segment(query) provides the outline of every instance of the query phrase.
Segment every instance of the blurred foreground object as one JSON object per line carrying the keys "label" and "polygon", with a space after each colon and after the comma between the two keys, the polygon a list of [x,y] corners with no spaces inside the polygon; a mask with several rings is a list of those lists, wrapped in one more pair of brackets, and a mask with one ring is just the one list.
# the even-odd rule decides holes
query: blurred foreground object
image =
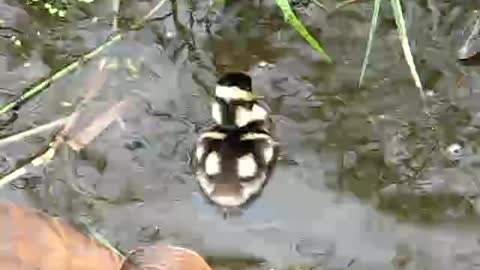
{"label": "blurred foreground object", "polygon": [[141,248],[131,252],[129,256],[125,259],[117,255],[112,251],[103,246],[94,239],[83,235],[68,224],[57,218],[51,217],[37,210],[20,207],[8,202],[0,202],[0,269],[19,270],[128,270],[152,269],[173,270],[211,270],[205,261],[196,252],[183,248],[159,244]]}
{"label": "blurred foreground object", "polygon": [[184,248],[166,245],[161,245],[157,244],[135,250],[129,254],[121,270],[145,270],[149,269],[162,270],[211,270],[211,269],[202,257],[195,252],[191,250]]}

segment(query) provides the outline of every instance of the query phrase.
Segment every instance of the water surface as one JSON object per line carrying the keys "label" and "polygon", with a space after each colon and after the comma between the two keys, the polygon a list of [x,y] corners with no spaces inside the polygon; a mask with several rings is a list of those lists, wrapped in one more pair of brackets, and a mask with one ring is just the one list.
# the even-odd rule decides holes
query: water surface
{"label": "water surface", "polygon": [[[126,38],[104,51],[102,55],[61,79],[19,109],[17,121],[2,126],[1,135],[6,136],[70,114],[85,94],[102,58],[117,59],[118,67],[110,69],[105,83],[98,94],[85,108],[80,123],[84,124],[119,100],[129,97],[133,105],[80,155],[63,148],[47,167],[31,173],[0,191],[3,198],[39,208],[73,221],[88,220],[107,238],[124,251],[148,242],[162,240],[191,247],[208,256],[225,256],[233,259],[224,263],[227,269],[234,269],[233,258],[256,257],[266,262],[248,267],[263,268],[302,265],[317,269],[478,269],[480,260],[478,202],[480,101],[478,64],[457,61],[457,51],[462,42],[462,33],[473,13],[476,1],[406,1],[404,6],[411,44],[427,98],[424,108],[405,63],[391,12],[387,5],[383,9],[363,88],[357,87],[369,29],[372,1],[362,1],[334,10],[335,1],[325,1],[328,12],[307,1],[297,1],[296,10],[312,34],[320,40],[336,63],[329,65],[286,23],[272,1],[243,1],[209,9],[208,1],[170,1],[155,16],[174,15],[149,23],[144,29],[129,32]],[[229,70],[247,71],[253,76],[255,89],[270,104],[282,149],[282,159],[261,198],[239,216],[227,220],[200,195],[189,165],[189,153],[200,130],[210,124],[208,97],[218,75]],[[17,1],[0,0],[0,60],[1,104],[6,103],[29,86],[103,43],[112,32],[111,4],[102,1],[76,9],[63,22]],[[1,171],[5,173],[46,145],[54,133],[46,133],[3,147],[0,153]],[[124,28],[148,12],[155,3],[151,1],[124,1],[120,8],[120,28]],[[22,40],[21,48],[12,45],[12,34]]]}

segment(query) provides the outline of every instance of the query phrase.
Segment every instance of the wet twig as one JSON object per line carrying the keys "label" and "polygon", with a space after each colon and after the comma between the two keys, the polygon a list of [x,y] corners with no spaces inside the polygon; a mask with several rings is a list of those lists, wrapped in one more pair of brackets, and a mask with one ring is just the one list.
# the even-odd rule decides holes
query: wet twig
{"label": "wet twig", "polygon": [[339,3],[336,4],[335,8],[338,9],[342,8],[350,4],[357,2],[359,0],[347,0],[343,1]]}
{"label": "wet twig", "polygon": [[102,114],[92,121],[90,125],[85,128],[75,136],[66,142],[72,149],[78,152],[87,145],[94,139],[104,130],[125,110],[128,103],[127,101],[120,101],[109,109],[109,110]]}
{"label": "wet twig", "polygon": [[0,140],[0,147],[7,145],[11,143],[16,142],[28,137],[59,127],[67,123],[71,118],[69,117],[65,117],[40,126],[34,128],[14,135],[1,139]]}
{"label": "wet twig", "polygon": [[317,0],[313,0],[312,2],[316,5],[322,9],[326,11],[328,11],[328,10],[325,5],[320,2]]}
{"label": "wet twig", "polygon": [[168,18],[173,15],[173,12],[169,12],[164,15],[158,17],[154,17],[146,21],[147,22],[151,22],[162,21]]}

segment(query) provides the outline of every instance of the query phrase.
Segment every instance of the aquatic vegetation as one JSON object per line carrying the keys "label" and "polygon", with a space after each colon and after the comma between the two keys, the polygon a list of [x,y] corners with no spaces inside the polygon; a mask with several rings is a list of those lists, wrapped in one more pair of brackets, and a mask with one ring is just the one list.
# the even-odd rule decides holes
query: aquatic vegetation
{"label": "aquatic vegetation", "polygon": [[[401,4],[400,0],[391,0],[391,4],[402,48],[404,53],[404,57],[409,67],[413,79],[417,88],[419,89],[422,99],[424,98],[423,87],[415,65],[410,47]],[[310,34],[302,23],[297,17],[292,9],[288,0],[276,0],[277,4],[282,11],[288,23],[316,50],[324,57],[327,62],[331,63],[332,61],[326,52],[315,38]],[[382,0],[373,0],[374,7],[368,39],[367,46],[359,80],[359,85],[360,87],[363,83],[369,56],[371,52],[372,42],[378,22],[379,13],[381,6]],[[357,0],[349,0],[338,3],[335,7],[335,9],[341,8],[356,1]],[[316,5],[326,10],[326,7],[318,1],[313,1]]]}
{"label": "aquatic vegetation", "polygon": [[65,17],[67,13],[67,10],[73,5],[80,2],[81,3],[92,3],[96,0],[28,0],[27,3],[29,5],[34,6],[47,11],[51,16]]}
{"label": "aquatic vegetation", "polygon": [[419,76],[417,72],[416,68],[411,51],[407,34],[405,23],[403,16],[402,8],[400,0],[391,0],[391,3],[399,35],[404,53],[404,56],[410,69],[411,75],[415,82],[416,87],[420,90],[421,97],[424,98],[423,89]]}
{"label": "aquatic vegetation", "polygon": [[[416,87],[420,90],[420,94],[423,100],[424,97],[423,87],[416,68],[409,43],[406,27],[401,4],[400,0],[391,0],[391,4],[401,43],[404,53],[404,57],[410,69],[411,75],[414,80]],[[374,0],[374,8],[371,21],[371,25],[369,33],[367,47],[364,59],[363,61],[361,73],[359,81],[359,87],[363,84],[366,68],[368,64],[368,59],[371,52],[371,48],[373,39],[378,22],[379,13],[381,6],[382,0]]]}
{"label": "aquatic vegetation", "polygon": [[297,32],[299,32],[302,37],[316,50],[324,57],[327,62],[331,63],[332,61],[331,59],[316,39],[313,37],[311,35],[302,23],[297,17],[291,7],[288,0],[276,0],[277,5],[279,6],[283,13],[286,21],[292,25]]}
{"label": "aquatic vegetation", "polygon": [[362,66],[361,73],[359,80],[359,86],[361,86],[363,82],[364,77],[367,65],[368,65],[368,61],[371,50],[373,39],[374,34],[376,30],[378,24],[378,20],[380,8],[381,0],[375,0],[374,3],[374,7],[372,16],[370,29],[369,33],[367,46]]}

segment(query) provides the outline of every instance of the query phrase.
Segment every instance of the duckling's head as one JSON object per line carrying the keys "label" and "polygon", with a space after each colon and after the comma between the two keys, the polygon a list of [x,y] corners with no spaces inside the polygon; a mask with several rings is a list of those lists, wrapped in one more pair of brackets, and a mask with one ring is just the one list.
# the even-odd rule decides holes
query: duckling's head
{"label": "duckling's head", "polygon": [[212,116],[216,123],[225,127],[235,128],[242,127],[253,121],[266,120],[268,116],[266,109],[258,105],[256,98],[252,91],[252,80],[250,76],[244,73],[238,72],[231,72],[223,75],[218,81],[215,89],[214,100],[211,107],[212,111]]}
{"label": "duckling's head", "polygon": [[252,80],[250,76],[244,73],[240,72],[231,72],[223,75],[217,82],[217,86],[229,87],[234,88],[236,87],[238,90],[250,92],[252,91]]}

